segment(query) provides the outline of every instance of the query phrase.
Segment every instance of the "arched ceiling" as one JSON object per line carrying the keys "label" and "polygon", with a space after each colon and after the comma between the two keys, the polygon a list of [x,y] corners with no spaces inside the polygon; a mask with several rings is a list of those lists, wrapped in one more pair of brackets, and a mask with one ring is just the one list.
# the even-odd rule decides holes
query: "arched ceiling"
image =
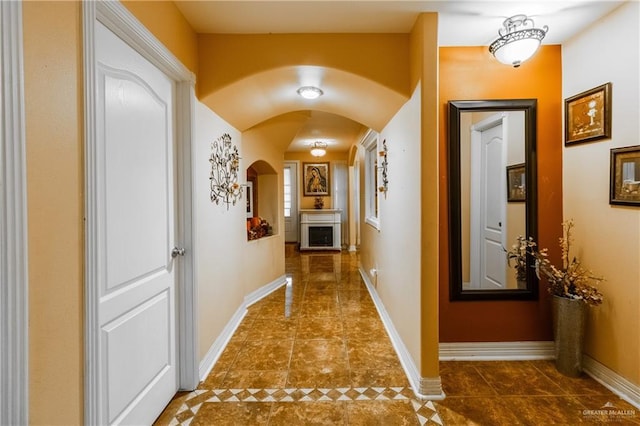
{"label": "arched ceiling", "polygon": [[366,131],[367,127],[346,117],[330,113],[319,111],[309,111],[308,119],[302,124],[287,150],[289,152],[302,152],[309,151],[315,141],[321,141],[327,143],[327,149],[336,152],[348,150],[350,146],[358,142],[360,138]]}
{"label": "arched ceiling", "polygon": [[[341,151],[346,150],[354,143],[365,128],[372,128],[379,132],[409,98],[369,79],[344,71],[325,67],[305,66],[288,66],[261,72],[235,82],[200,99],[225,120],[242,132],[268,120],[274,120],[293,111],[310,111],[309,118],[292,141],[289,151],[305,151],[314,140],[326,141],[333,149]],[[320,88],[324,93],[320,98],[313,100],[303,99],[297,92],[298,87],[312,85]]]}
{"label": "arched ceiling", "polygon": [[[305,66],[289,66],[264,71],[239,80],[200,99],[219,115],[239,130],[244,131],[257,124],[273,117],[293,111],[302,110],[313,110],[331,113],[343,116],[377,130],[381,130],[389,120],[407,100],[406,96],[366,78],[344,71],[325,67]],[[324,93],[319,99],[307,100],[297,94],[297,88],[306,85],[312,85],[320,88]]]}
{"label": "arched ceiling", "polygon": [[[549,25],[550,31],[543,44],[562,43],[621,4],[620,0],[603,1],[573,0],[512,2],[496,1],[356,1],[274,1],[270,0],[250,1],[210,1],[174,2],[195,31],[200,34],[255,34],[350,33],[409,33],[420,12],[434,11],[439,13],[439,45],[447,46],[487,45],[497,37],[497,31],[506,17],[522,13],[534,17],[538,26]],[[254,74],[205,95],[201,100],[239,130],[244,131],[268,120],[273,121],[294,111],[312,111],[306,123],[301,126],[289,150],[301,149],[310,135],[322,128],[323,120],[327,120],[326,134],[331,127],[338,129],[341,120],[345,126],[345,136],[331,136],[341,144],[350,137],[358,123],[379,131],[407,99],[406,94],[401,94],[368,79],[336,69],[310,66],[288,66]],[[304,100],[296,94],[296,89],[303,85],[316,85],[326,93],[315,101]]]}

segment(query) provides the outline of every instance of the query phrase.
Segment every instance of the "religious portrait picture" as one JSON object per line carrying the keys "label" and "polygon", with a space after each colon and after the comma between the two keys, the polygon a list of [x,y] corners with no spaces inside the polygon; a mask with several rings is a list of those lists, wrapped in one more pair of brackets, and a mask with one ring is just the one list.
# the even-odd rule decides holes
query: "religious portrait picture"
{"label": "religious portrait picture", "polygon": [[303,163],[303,170],[304,196],[326,196],[330,195],[329,162],[323,162],[321,163]]}

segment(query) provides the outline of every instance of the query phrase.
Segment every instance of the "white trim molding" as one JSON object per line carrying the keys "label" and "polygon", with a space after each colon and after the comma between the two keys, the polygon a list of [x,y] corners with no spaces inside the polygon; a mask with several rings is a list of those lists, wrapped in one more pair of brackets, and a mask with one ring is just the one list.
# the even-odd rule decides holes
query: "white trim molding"
{"label": "white trim molding", "polygon": [[27,234],[27,191],[23,67],[22,2],[2,2],[0,4],[0,103],[0,167],[0,424],[28,424],[28,363],[29,357],[28,334],[28,257]]}
{"label": "white trim molding", "polygon": [[406,375],[417,398],[427,400],[441,400],[445,398],[440,377],[428,378],[422,377],[408,349],[402,340],[375,289],[368,275],[360,265],[359,270],[360,274],[370,294],[383,323],[401,363]]}
{"label": "white trim molding", "polygon": [[195,107],[195,90],[192,80],[184,80],[176,83],[176,111],[178,118],[176,122],[177,136],[177,186],[177,221],[178,227],[177,234],[181,240],[178,244],[186,250],[184,257],[177,272],[180,285],[177,289],[178,303],[178,333],[179,385],[182,390],[194,390],[198,384],[197,338],[198,334],[197,322],[197,282],[193,272],[196,270],[195,257],[193,252],[195,229],[193,190],[194,184],[193,165],[195,153],[192,146],[192,142],[195,131],[194,127]]}
{"label": "white trim molding", "polygon": [[191,167],[193,154],[191,143],[194,123],[195,95],[195,76],[118,1],[83,1],[83,27],[85,162],[85,197],[86,201],[85,258],[85,366],[84,423],[90,425],[99,424],[102,417],[100,412],[101,390],[101,378],[99,374],[100,356],[100,333],[98,319],[98,275],[97,230],[96,170],[99,159],[96,150],[96,97],[95,28],[97,21],[102,23],[165,74],[176,82],[176,113],[178,118],[175,123],[177,142],[178,184],[177,217],[178,221],[177,237],[187,252],[177,274],[177,327],[179,388],[192,391],[198,384],[196,288],[192,238],[194,230],[192,226],[193,202],[191,197],[193,176]]}
{"label": "white trim molding", "polygon": [[[554,341],[530,341],[526,342],[475,342],[453,343],[440,343],[440,361],[491,361],[502,360],[506,361],[529,360],[551,360],[555,358]],[[640,409],[640,386],[636,385],[587,355],[583,355],[583,370],[587,374],[620,397]]]}
{"label": "white trim molding", "polygon": [[290,282],[291,278],[287,277],[286,275],[282,275],[271,282],[248,294],[244,299],[243,306],[246,308],[259,301],[270,294],[289,282]]}
{"label": "white trim molding", "polygon": [[218,337],[213,343],[202,361],[200,362],[199,371],[200,380],[204,380],[212,369],[245,316],[247,312],[248,307],[252,305],[270,294],[282,286],[289,283],[291,279],[287,276],[283,275],[256,290],[245,297],[242,304],[238,308]]}
{"label": "white trim molding", "polygon": [[243,303],[236,311],[224,328],[220,334],[213,343],[202,360],[199,365],[199,380],[204,381],[213,368],[219,358],[238,327],[244,318],[247,312],[246,305]]}
{"label": "white trim molding", "polygon": [[364,158],[365,162],[364,169],[364,184],[365,188],[364,192],[365,200],[365,223],[369,224],[379,231],[380,229],[379,206],[378,188],[376,184],[376,180],[378,175],[378,169],[373,165],[377,162],[378,154],[378,148],[379,134],[373,130],[369,129],[360,142],[365,150]]}
{"label": "white trim molding", "polygon": [[583,371],[621,398],[640,409],[640,386],[636,385],[594,359],[587,355],[583,355]]}
{"label": "white trim molding", "polygon": [[440,343],[439,348],[439,359],[445,361],[467,361],[471,360],[478,361],[509,360],[509,361],[522,360],[533,360],[554,359],[555,355],[553,341],[524,341],[522,342],[473,342],[451,343]]}

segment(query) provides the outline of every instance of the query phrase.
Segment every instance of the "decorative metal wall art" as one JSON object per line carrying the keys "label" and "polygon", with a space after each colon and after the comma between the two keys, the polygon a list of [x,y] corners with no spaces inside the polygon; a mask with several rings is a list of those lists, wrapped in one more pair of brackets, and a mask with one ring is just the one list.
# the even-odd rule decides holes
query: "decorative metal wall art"
{"label": "decorative metal wall art", "polygon": [[228,211],[230,203],[235,205],[238,199],[242,198],[242,186],[238,182],[239,162],[240,158],[237,147],[231,143],[231,136],[226,133],[211,143],[212,152],[209,161],[211,163],[210,184],[210,200],[218,205],[221,201],[226,203]]}
{"label": "decorative metal wall art", "polygon": [[378,188],[380,192],[382,192],[386,195],[388,188],[388,175],[387,177],[388,169],[388,149],[386,143],[386,139],[384,139],[382,143],[383,149],[379,151],[379,155],[382,159],[379,168],[381,171],[381,175],[382,185]]}

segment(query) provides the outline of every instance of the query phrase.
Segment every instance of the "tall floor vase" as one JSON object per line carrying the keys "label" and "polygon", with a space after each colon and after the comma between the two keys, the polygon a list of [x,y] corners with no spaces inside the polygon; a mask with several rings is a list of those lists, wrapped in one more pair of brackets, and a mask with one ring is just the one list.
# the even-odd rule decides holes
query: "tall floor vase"
{"label": "tall floor vase", "polygon": [[553,319],[556,367],[559,372],[570,377],[577,377],[581,375],[582,371],[582,358],[587,304],[581,300],[553,296]]}

